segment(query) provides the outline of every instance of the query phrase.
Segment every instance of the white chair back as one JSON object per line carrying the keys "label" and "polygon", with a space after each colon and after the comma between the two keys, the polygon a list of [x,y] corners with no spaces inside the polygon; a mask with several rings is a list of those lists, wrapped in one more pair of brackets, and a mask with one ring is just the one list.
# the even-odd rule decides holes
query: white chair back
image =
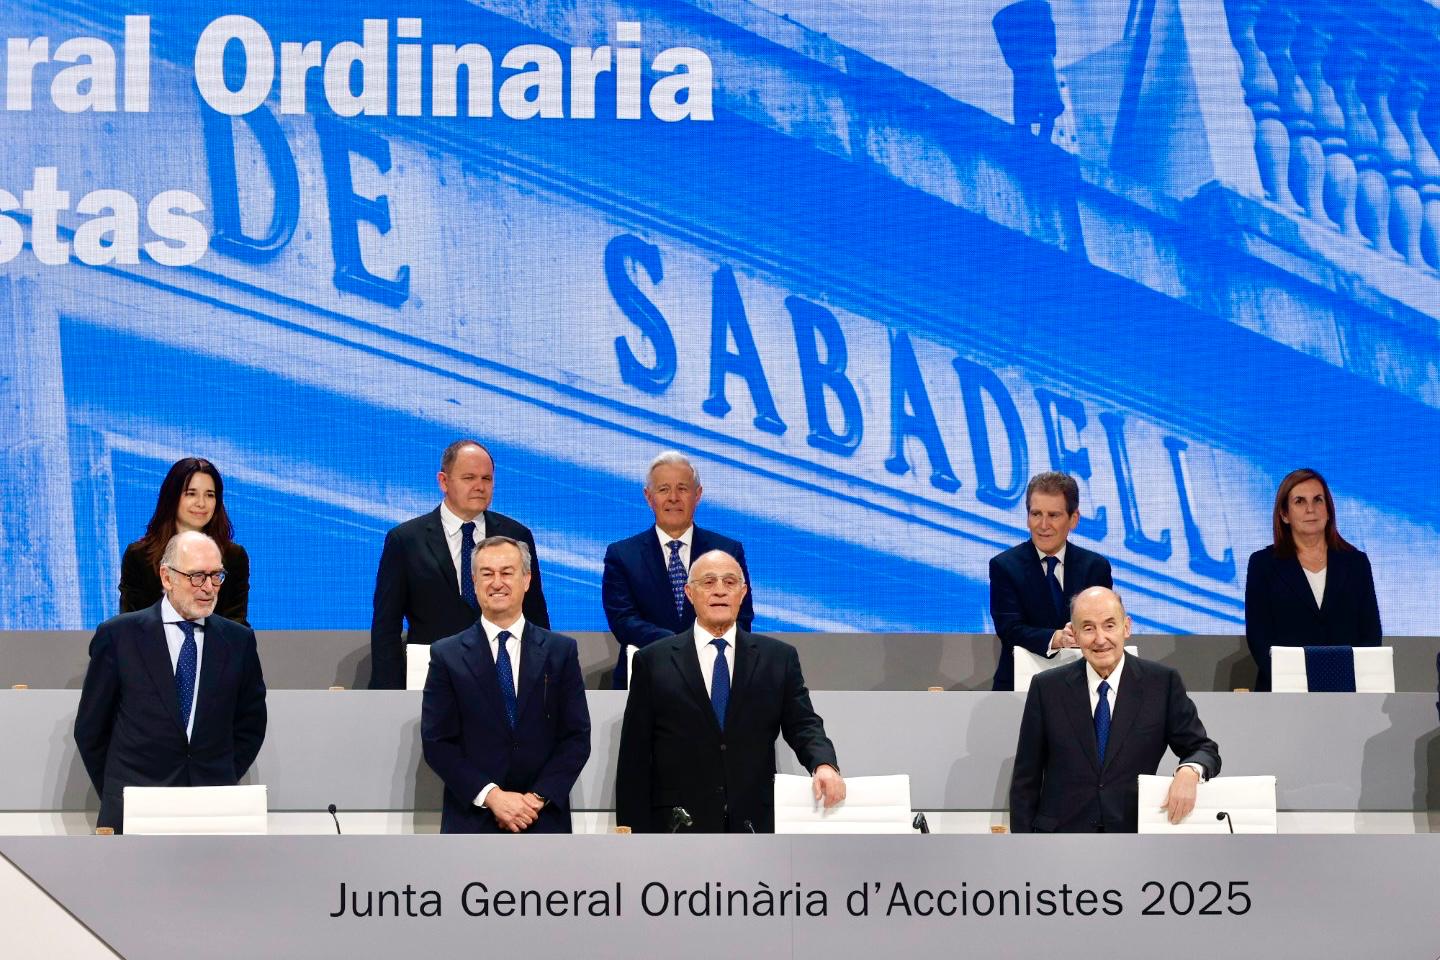
{"label": "white chair back", "polygon": [[[1027,692],[1035,675],[1082,658],[1083,654],[1078,648],[1064,648],[1056,652],[1055,657],[1047,657],[1036,654],[1025,648],[1017,646],[1013,648],[1014,688],[1016,692]],[[1138,648],[1132,644],[1125,647],[1127,655],[1138,657]]]}
{"label": "white chair back", "polygon": [[780,774],[775,777],[774,798],[775,832],[779,834],[904,834],[913,832],[909,775],[846,777],[846,800],[826,810],[813,796],[812,777]]}
{"label": "white chair back", "polygon": [[[1235,833],[1277,833],[1276,777],[1272,776],[1221,777],[1197,785],[1196,806],[1190,815],[1179,824],[1170,825],[1163,807],[1172,779],[1168,776],[1141,775],[1138,779],[1138,832],[1145,833],[1195,834],[1229,834],[1231,822]],[[1229,813],[1229,822],[1223,817],[1222,813]]]}
{"label": "white chair back", "polygon": [[430,655],[430,646],[426,644],[413,644],[407,643],[405,647],[406,653],[406,690],[423,690],[428,674]]}
{"label": "white chair back", "polygon": [[[1357,692],[1376,693],[1395,693],[1393,647],[1352,647]],[[1310,689],[1303,647],[1276,646],[1271,648],[1272,692],[1309,692]]]}
{"label": "white chair back", "polygon": [[128,835],[263,835],[267,833],[267,788],[263,785],[183,787],[149,787],[129,786],[124,788],[124,833]]}

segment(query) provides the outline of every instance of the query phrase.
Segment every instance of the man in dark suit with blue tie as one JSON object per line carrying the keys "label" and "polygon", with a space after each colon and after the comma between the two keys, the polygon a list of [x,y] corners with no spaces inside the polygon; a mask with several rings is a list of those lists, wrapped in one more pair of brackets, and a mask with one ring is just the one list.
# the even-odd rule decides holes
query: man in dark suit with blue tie
{"label": "man in dark suit with blue tie", "polygon": [[123,830],[123,789],[127,786],[229,786],[237,784],[258,755],[266,729],[265,689],[254,633],[249,627],[213,615],[224,575],[221,552],[210,536],[192,530],[173,537],[162,555],[159,572],[164,594],[152,607],[121,615],[99,625],[90,645],[90,660],[73,729],[78,750],[102,803],[97,826]]}
{"label": "man in dark suit with blue tie", "polygon": [[1002,648],[991,688],[995,690],[1014,690],[1013,651],[1018,646],[1041,656],[1052,656],[1061,648],[1078,646],[1073,636],[1066,631],[1069,599],[1090,586],[1112,587],[1111,565],[1103,556],[1067,542],[1079,521],[1079,490],[1075,479],[1063,473],[1045,472],[1032,477],[1026,491],[1027,524],[1031,539],[992,558],[989,565],[991,617]]}
{"label": "man in dark suit with blue tie", "polygon": [[1180,823],[1194,808],[1198,783],[1220,773],[1219,747],[1208,736],[1176,670],[1162,664],[1125,655],[1132,624],[1118,595],[1108,588],[1094,587],[1081,592],[1073,601],[1071,626],[1084,659],[1036,675],[1029,689],[1019,732],[1010,796],[1012,832],[1136,832],[1138,824],[1138,775],[1153,775],[1168,747],[1180,760],[1163,806],[1171,823]]}
{"label": "man in dark suit with blue tie", "polygon": [[747,587],[737,560],[717,550],[696,558],[684,589],[696,612],[693,628],[644,648],[636,657],[623,721],[616,777],[616,822],[637,832],[774,832],[773,790],[776,737],[782,736],[811,775],[814,798],[829,807],[845,799],[845,783],[839,772],[835,750],[812,706],[794,646],[738,628],[737,619]]}
{"label": "man in dark suit with blue tie", "polygon": [[[743,547],[738,541],[695,526],[693,520],[702,492],[698,472],[684,454],[666,450],[653,459],[643,493],[656,518],[654,526],[606,548],[602,581],[602,601],[610,628],[621,648],[613,677],[614,689],[626,688],[628,648],[639,649],[689,628],[696,615],[684,589],[692,559],[717,549],[735,558],[748,582],[749,577]],[[750,630],[754,618],[752,597],[747,591],[739,612],[740,628]]]}
{"label": "man in dark suit with blue tie", "polygon": [[445,784],[441,827],[443,833],[571,832],[569,795],[590,753],[590,720],[575,640],[528,622],[522,613],[524,596],[532,578],[528,545],[513,538],[494,536],[481,541],[473,552],[473,575],[481,610],[480,620],[458,634],[433,643],[422,705],[421,730],[424,757]]}
{"label": "man in dark suit with blue tie", "polygon": [[[476,440],[464,439],[451,443],[443,452],[437,480],[444,497],[437,509],[396,526],[386,536],[375,582],[371,632],[371,689],[403,689],[406,681],[406,644],[429,644],[462,631],[474,623],[478,608],[469,562],[475,544],[489,536],[507,536],[525,543],[530,551],[532,583],[523,603],[526,621],[547,629],[550,625],[533,535],[528,528],[509,517],[488,509],[494,493],[494,464],[489,450]],[[408,621],[408,630],[402,638],[402,629]]]}

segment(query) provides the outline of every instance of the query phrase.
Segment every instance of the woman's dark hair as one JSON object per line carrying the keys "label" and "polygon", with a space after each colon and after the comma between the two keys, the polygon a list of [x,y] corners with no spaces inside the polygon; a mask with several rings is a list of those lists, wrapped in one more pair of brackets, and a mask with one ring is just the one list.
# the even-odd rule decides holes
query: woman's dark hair
{"label": "woman's dark hair", "polygon": [[233,543],[233,527],[225,509],[223,495],[223,481],[216,467],[208,459],[189,457],[177,461],[169,470],[161,485],[155,509],[141,542],[151,567],[158,571],[160,560],[167,544],[177,532],[177,517],[180,500],[194,475],[201,473],[211,477],[215,488],[215,511],[202,531],[214,540],[224,555]]}
{"label": "woman's dark hair", "polygon": [[1284,557],[1292,557],[1297,553],[1291,526],[1283,520],[1288,515],[1289,499],[1295,487],[1302,483],[1312,480],[1318,481],[1323,491],[1327,513],[1327,519],[1324,533],[1327,549],[1354,550],[1353,546],[1338,534],[1335,505],[1327,483],[1321,473],[1309,468],[1300,468],[1289,473],[1282,481],[1277,492],[1272,517],[1274,545],[1277,554]]}

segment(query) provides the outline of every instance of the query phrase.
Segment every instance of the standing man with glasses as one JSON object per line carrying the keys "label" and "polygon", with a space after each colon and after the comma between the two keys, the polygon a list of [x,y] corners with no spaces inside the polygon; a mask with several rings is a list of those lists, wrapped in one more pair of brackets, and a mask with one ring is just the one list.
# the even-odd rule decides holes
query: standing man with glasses
{"label": "standing man with glasses", "polygon": [[[605,555],[602,582],[602,600],[608,624],[621,648],[613,677],[613,689],[626,688],[628,650],[641,648],[690,628],[696,613],[684,590],[693,558],[716,549],[733,556],[748,580],[748,574],[743,547],[738,541],[694,525],[694,516],[703,491],[697,469],[683,454],[672,450],[660,453],[650,464],[643,493],[655,517],[655,524],[628,538],[609,545]],[[754,618],[752,597],[746,593],[737,619],[741,628],[749,631]]]}
{"label": "standing man with glasses", "polygon": [[644,648],[636,657],[623,721],[617,773],[617,823],[638,832],[774,832],[773,788],[776,736],[782,735],[803,766],[812,773],[814,796],[828,807],[845,799],[845,787],[832,744],[812,706],[795,648],[776,639],[748,633],[737,624],[747,586],[738,560],[726,553],[714,550],[699,557],[691,566],[685,592],[695,611],[695,627]]}
{"label": "standing man with glasses", "polygon": [[521,541],[495,535],[480,542],[473,553],[473,574],[481,611],[480,621],[458,634],[433,643],[421,714],[421,736],[425,759],[445,785],[441,829],[443,833],[571,832],[569,795],[590,753],[590,720],[575,640],[525,621],[521,607],[531,581],[529,548]]}
{"label": "standing man with glasses", "polygon": [[[437,481],[444,497],[437,509],[396,526],[387,534],[376,577],[371,628],[371,689],[404,689],[406,674],[405,644],[428,644],[456,634],[474,624],[480,609],[470,571],[474,545],[491,536],[506,536],[526,544],[531,554],[531,585],[523,600],[526,621],[547,629],[550,625],[533,535],[525,525],[489,509],[494,490],[494,462],[487,448],[476,440],[464,439],[451,443],[443,452]],[[408,620],[408,631],[402,638],[402,629]]]}
{"label": "standing man with glasses", "polygon": [[76,745],[101,801],[98,826],[122,830],[124,786],[234,786],[256,760],[266,729],[265,687],[252,629],[213,614],[225,574],[218,545],[206,534],[192,530],[175,535],[166,546],[158,570],[165,595],[151,607],[116,617],[98,626],[90,645],[90,660],[75,721]]}

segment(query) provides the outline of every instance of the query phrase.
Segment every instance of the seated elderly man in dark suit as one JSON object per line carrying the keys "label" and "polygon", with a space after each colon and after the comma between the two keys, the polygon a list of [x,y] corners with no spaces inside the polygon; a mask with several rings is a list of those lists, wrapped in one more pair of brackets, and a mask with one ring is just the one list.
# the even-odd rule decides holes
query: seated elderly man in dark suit
{"label": "seated elderly man in dark suit", "polygon": [[122,831],[124,786],[233,786],[257,758],[266,730],[265,688],[253,630],[213,614],[225,576],[220,548],[206,533],[190,531],[173,536],[161,557],[159,573],[164,595],[151,607],[115,617],[99,626],[90,645],[90,657],[73,732],[79,752],[101,800],[98,826]]}
{"label": "seated elderly man in dark suit", "polygon": [[1136,832],[1138,821],[1138,774],[1154,775],[1167,746],[1181,759],[1164,804],[1172,824],[1182,821],[1194,808],[1197,783],[1220,773],[1219,747],[1208,736],[1177,672],[1168,666],[1127,656],[1124,649],[1132,624],[1118,595],[1108,588],[1096,587],[1083,591],[1072,603],[1071,625],[1085,659],[1038,674],[1031,684],[1022,717],[1010,794],[1012,832]]}
{"label": "seated elderly man in dark suit", "polygon": [[421,736],[425,759],[445,784],[441,827],[443,833],[571,832],[569,795],[590,753],[590,721],[575,640],[527,621],[522,612],[533,569],[527,543],[496,535],[477,543],[473,555],[473,577],[481,613],[479,621],[456,635],[433,643],[422,705]]}
{"label": "seated elderly man in dark suit", "polygon": [[1013,659],[1016,646],[1042,656],[1052,656],[1061,648],[1078,646],[1066,628],[1070,598],[1091,586],[1112,587],[1111,567],[1103,556],[1068,542],[1068,537],[1079,522],[1079,486],[1072,477],[1055,471],[1034,475],[1026,488],[1026,517],[1031,539],[992,558],[989,565],[991,617],[1002,648],[991,688],[995,690],[1014,690]]}

